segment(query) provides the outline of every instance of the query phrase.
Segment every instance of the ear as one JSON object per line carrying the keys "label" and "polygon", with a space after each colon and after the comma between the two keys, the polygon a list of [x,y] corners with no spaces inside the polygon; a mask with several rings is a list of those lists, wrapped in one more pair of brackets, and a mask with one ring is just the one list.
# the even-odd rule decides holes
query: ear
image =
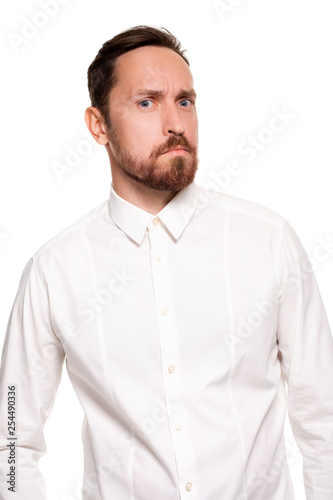
{"label": "ear", "polygon": [[92,107],[88,107],[85,112],[84,118],[87,126],[90,132],[94,138],[98,143],[105,146],[108,142],[107,132],[107,128],[105,122],[101,113],[98,108]]}

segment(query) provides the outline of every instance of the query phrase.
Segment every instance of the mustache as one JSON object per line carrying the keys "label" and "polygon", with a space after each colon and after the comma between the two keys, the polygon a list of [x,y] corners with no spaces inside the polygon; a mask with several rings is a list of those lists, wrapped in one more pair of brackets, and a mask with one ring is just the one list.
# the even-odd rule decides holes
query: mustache
{"label": "mustache", "polygon": [[193,154],[196,152],[196,148],[190,144],[186,137],[182,136],[178,137],[179,136],[170,136],[166,143],[156,148],[156,149],[151,156],[156,157],[177,146],[181,146],[185,149],[189,151],[189,153]]}

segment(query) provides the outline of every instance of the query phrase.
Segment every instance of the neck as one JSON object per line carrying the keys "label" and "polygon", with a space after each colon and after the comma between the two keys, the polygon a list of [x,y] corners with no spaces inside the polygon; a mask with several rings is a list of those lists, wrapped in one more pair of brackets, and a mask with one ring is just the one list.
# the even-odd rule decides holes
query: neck
{"label": "neck", "polygon": [[155,215],[161,211],[171,200],[177,193],[179,191],[161,191],[149,188],[127,177],[126,182],[121,182],[117,176],[112,178],[112,186],[117,195],[134,205],[153,215]]}

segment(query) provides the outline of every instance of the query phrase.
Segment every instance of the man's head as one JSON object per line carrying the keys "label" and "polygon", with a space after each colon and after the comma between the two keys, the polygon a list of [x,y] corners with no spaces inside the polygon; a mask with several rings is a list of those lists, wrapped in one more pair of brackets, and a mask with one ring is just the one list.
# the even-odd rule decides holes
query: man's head
{"label": "man's head", "polygon": [[[88,84],[92,106],[87,109],[85,117],[89,129],[98,142],[106,145],[110,159],[113,177],[118,176],[156,190],[176,191],[188,185],[194,178],[198,163],[197,155],[198,129],[193,81],[188,62],[178,40],[166,30],[145,26],[138,26],[121,33],[104,44],[88,70]],[[178,148],[170,152],[165,152],[173,148]]]}

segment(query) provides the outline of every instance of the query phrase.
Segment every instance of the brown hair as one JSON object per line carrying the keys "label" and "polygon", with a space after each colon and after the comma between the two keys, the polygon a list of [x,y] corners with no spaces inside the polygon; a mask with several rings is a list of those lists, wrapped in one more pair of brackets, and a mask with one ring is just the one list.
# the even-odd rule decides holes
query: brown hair
{"label": "brown hair", "polygon": [[181,42],[165,28],[157,28],[145,25],[141,25],[125,30],[104,43],[93,61],[88,68],[88,87],[91,101],[91,105],[99,109],[106,122],[107,126],[111,126],[109,115],[108,97],[113,87],[117,84],[116,61],[119,56],[136,48],[150,45],[169,48],[179,54],[189,66],[189,61],[184,55],[185,50],[181,50]]}

